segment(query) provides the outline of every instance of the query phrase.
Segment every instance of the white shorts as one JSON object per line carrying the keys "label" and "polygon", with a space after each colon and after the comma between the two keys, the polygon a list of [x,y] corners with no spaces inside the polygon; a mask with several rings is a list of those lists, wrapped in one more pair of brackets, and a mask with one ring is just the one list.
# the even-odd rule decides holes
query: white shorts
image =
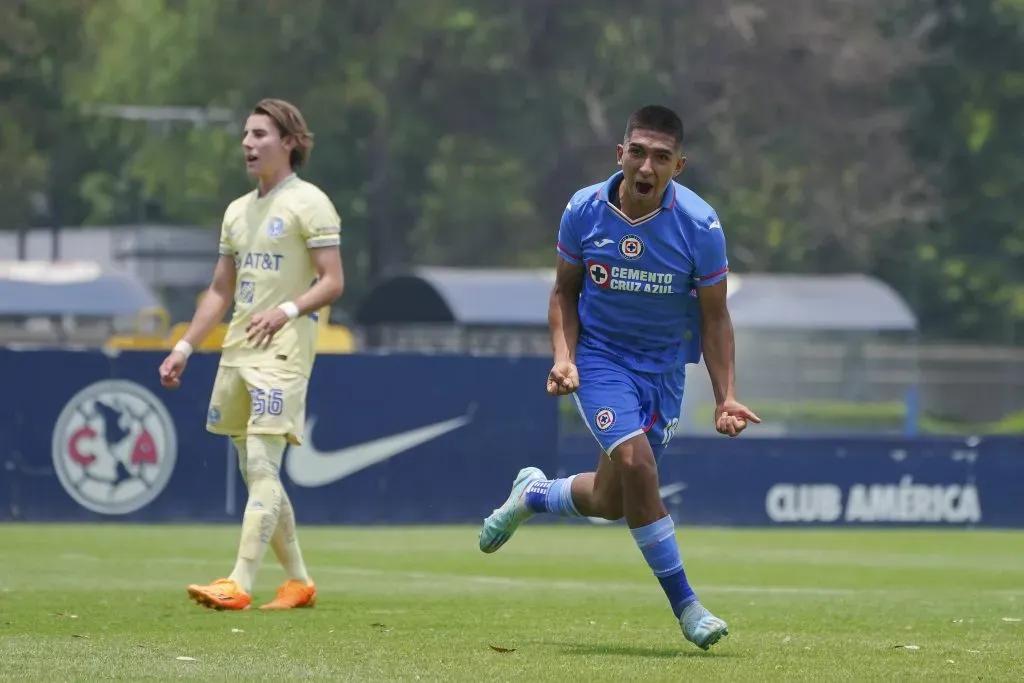
{"label": "white shorts", "polygon": [[239,436],[251,434],[281,435],[294,445],[301,444],[304,428],[308,377],[274,368],[265,369],[250,367],[230,367],[220,366],[215,379],[207,416],[207,430],[212,433],[230,436]]}

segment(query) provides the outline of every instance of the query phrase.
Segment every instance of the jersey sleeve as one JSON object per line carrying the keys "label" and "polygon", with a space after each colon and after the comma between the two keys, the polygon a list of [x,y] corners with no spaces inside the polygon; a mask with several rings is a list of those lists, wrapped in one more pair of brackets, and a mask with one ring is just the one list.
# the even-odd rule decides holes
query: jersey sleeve
{"label": "jersey sleeve", "polygon": [[561,258],[575,265],[582,265],[582,248],[580,239],[573,218],[571,201],[563,213],[560,224],[557,241],[557,252]]}
{"label": "jersey sleeve", "polygon": [[233,256],[235,252],[230,240],[231,232],[231,212],[229,208],[225,213],[222,223],[218,248],[218,253],[223,256]]}
{"label": "jersey sleeve", "polygon": [[341,220],[331,201],[325,196],[318,196],[305,204],[299,213],[301,235],[309,249],[337,246],[340,244]]}
{"label": "jersey sleeve", "polygon": [[715,215],[711,215],[706,221],[695,221],[696,233],[695,245],[696,249],[694,279],[696,284],[701,287],[713,285],[725,279],[729,271],[729,267],[726,250],[726,241],[720,220]]}

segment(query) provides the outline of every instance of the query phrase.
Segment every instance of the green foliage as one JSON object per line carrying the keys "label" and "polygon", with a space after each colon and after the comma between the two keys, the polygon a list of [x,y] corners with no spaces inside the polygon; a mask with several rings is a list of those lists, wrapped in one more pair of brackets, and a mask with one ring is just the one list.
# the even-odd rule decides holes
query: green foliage
{"label": "green foliage", "polygon": [[[610,175],[625,118],[638,105],[656,100],[678,107],[687,123],[687,167],[681,179],[715,204],[729,233],[731,259],[738,271],[874,272],[909,297],[931,336],[1003,341],[1024,334],[1024,284],[1018,275],[1024,256],[1024,66],[1019,49],[1024,23],[1020,0],[910,0],[904,3],[797,0],[784,4],[755,1],[726,12],[718,0],[562,3],[383,0],[371,3],[263,0],[28,0],[0,4],[0,226],[17,227],[31,220],[33,192],[50,194],[66,224],[159,220],[217,226],[225,204],[250,186],[242,171],[237,135],[249,107],[266,95],[291,99],[301,107],[317,138],[307,177],[327,190],[344,216],[347,264],[354,293],[388,266],[416,263],[456,265],[550,265],[559,215],[573,190]],[[105,119],[96,108],[111,105],[227,108],[236,118],[234,126]]]}
{"label": "green foliage", "polygon": [[917,158],[942,160],[940,183],[944,212],[923,237],[931,244],[926,258],[917,259],[918,299],[927,333],[970,339],[982,336],[1011,343],[1024,335],[1024,315],[1019,302],[1024,299],[1024,281],[1019,274],[1024,266],[1024,131],[1019,121],[1024,120],[1024,10],[1017,0],[940,1],[926,0],[911,4],[911,12],[931,11],[935,24],[928,47],[941,57],[915,73],[913,82],[905,83],[904,95],[915,104],[915,117],[908,128]]}

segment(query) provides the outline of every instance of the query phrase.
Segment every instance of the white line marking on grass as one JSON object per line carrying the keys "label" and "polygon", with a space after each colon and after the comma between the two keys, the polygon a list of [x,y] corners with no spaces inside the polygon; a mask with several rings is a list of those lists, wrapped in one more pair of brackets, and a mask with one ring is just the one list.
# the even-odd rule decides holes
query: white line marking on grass
{"label": "white line marking on grass", "polygon": [[[496,588],[519,588],[534,591],[543,590],[567,592],[648,592],[652,590],[651,582],[645,580],[629,581],[554,579],[399,570],[328,565],[317,567],[313,573],[319,575],[362,577],[368,579],[399,579],[415,583],[421,587],[428,585],[437,589],[461,590],[468,584],[476,589]],[[893,588],[863,588],[804,586],[768,586],[725,584],[701,584],[697,586],[700,593],[804,597],[905,596],[910,597],[935,594],[935,589]],[[230,566],[230,558],[219,560],[173,556],[160,558],[147,558],[139,561],[149,570],[172,566],[225,567]],[[59,559],[71,561],[126,564],[125,558],[102,558],[81,554],[64,554]],[[971,592],[980,595],[1011,598],[1024,595],[1024,589],[982,589]],[[264,570],[276,571],[278,567],[274,561],[263,563]]]}

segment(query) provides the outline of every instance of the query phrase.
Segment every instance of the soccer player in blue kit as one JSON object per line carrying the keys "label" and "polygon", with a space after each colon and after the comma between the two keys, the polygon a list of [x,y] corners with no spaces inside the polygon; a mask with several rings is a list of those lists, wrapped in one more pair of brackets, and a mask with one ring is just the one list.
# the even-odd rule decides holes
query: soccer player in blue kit
{"label": "soccer player in blue kit", "polygon": [[759,417],[735,399],[733,329],[726,303],[727,256],[724,232],[715,211],[701,197],[673,180],[684,168],[683,125],[675,111],[652,104],[632,113],[617,152],[620,169],[605,182],[576,191],[564,211],[558,233],[556,279],[548,307],[554,362],[546,383],[550,395],[572,395],[581,416],[603,450],[596,471],[551,480],[535,466],[519,471],[507,500],[486,519],[478,538],[481,551],[492,554],[510,539],[517,527],[539,512],[572,517],[624,518],[638,547],[663,588],[686,639],[705,650],[729,633],[727,624],[702,606],[686,578],[672,520],[660,499],[657,462],[676,430],[682,405],[686,365],[699,363],[702,351],[716,399],[715,422],[717,432],[735,437]]}

